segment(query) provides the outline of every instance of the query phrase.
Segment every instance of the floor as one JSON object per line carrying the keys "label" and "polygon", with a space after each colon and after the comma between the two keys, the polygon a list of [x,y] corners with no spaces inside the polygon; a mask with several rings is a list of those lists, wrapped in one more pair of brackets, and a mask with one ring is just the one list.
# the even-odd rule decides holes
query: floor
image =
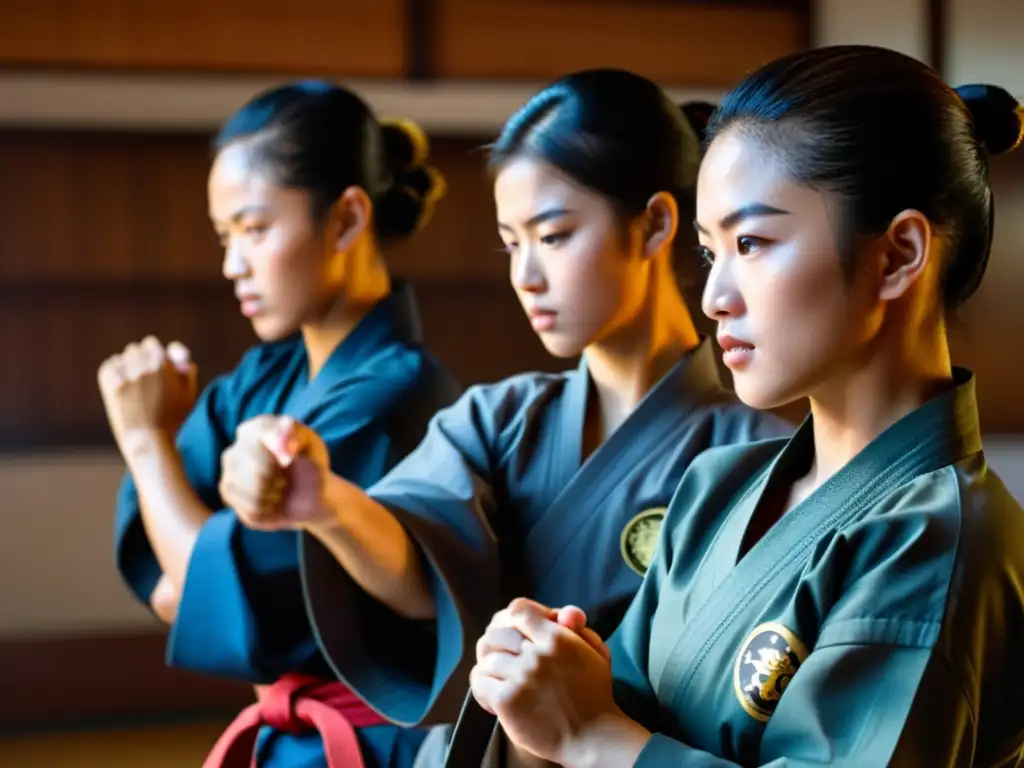
{"label": "floor", "polygon": [[0,768],[200,768],[207,753],[227,723],[223,722],[205,723],[173,724],[120,729],[106,729],[37,733],[30,736],[5,736],[0,739]]}

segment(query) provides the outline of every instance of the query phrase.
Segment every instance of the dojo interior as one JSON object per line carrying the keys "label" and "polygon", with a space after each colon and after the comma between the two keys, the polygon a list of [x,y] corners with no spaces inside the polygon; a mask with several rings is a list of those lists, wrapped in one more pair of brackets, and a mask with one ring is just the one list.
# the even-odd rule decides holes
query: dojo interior
{"label": "dojo interior", "polygon": [[[389,269],[415,286],[427,343],[465,384],[496,380],[522,370],[562,370],[536,339],[511,289],[495,231],[493,204],[482,149],[514,109],[545,82],[569,70],[602,65],[631,68],[661,83],[677,100],[714,100],[748,71],[766,60],[812,46],[856,41],[893,47],[931,63],[952,83],[997,82],[1024,100],[1024,3],[1014,0],[719,0],[715,3],[681,0],[294,0],[284,6],[241,0],[200,3],[39,0],[0,4],[0,329],[4,362],[0,383],[0,486],[3,490],[0,552],[0,766],[49,768],[198,766],[223,726],[253,698],[252,689],[164,667],[165,628],[132,599],[113,566],[111,537],[114,494],[124,467],[109,434],[96,386],[96,368],[106,355],[149,333],[189,344],[204,382],[232,365],[255,339],[220,271],[220,251],[205,210],[210,137],[224,118],[254,92],[282,80],[316,76],[350,83],[380,114],[411,116],[431,135],[431,160],[447,177],[447,194],[423,233],[388,254]],[[988,458],[1018,499],[1024,501],[1024,408],[1021,404],[1024,273],[1024,151],[991,162],[998,221],[987,279],[955,321],[953,360],[976,371]],[[699,271],[688,291],[698,322]]]}

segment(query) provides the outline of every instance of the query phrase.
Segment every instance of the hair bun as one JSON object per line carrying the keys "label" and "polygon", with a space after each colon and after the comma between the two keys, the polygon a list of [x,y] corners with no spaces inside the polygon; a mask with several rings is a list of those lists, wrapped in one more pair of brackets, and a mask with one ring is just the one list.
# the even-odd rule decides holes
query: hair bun
{"label": "hair bun", "polygon": [[445,194],[445,180],[438,170],[425,164],[429,154],[429,141],[424,131],[413,121],[406,119],[381,120],[381,133],[384,151],[392,176],[392,183],[389,189],[377,203],[377,231],[383,238],[401,238],[412,234],[428,222],[432,215],[437,201]]}
{"label": "hair bun", "polygon": [[984,146],[989,155],[998,155],[1011,151],[1019,146],[1024,138],[1024,113],[1021,106],[1009,92],[997,86],[985,84],[970,84],[955,89],[969,110],[973,121],[977,138]]}
{"label": "hair bun", "polygon": [[429,153],[429,140],[422,128],[413,121],[405,118],[383,119],[380,123],[385,154],[392,168],[396,170],[403,170],[425,162]]}
{"label": "hair bun", "polygon": [[691,101],[679,105],[681,110],[689,123],[696,133],[702,144],[705,140],[706,136],[706,130],[710,120],[718,106],[708,102],[698,101]]}

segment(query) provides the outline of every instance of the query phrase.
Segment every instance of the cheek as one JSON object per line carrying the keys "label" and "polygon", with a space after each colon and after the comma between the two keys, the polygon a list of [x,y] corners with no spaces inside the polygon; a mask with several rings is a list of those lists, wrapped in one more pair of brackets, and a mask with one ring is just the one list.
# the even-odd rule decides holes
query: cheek
{"label": "cheek", "polygon": [[593,248],[564,261],[562,280],[565,287],[563,300],[569,308],[589,330],[596,331],[611,322],[623,310],[630,292],[636,281],[629,273],[627,255],[617,252]]}
{"label": "cheek", "polygon": [[282,297],[289,296],[297,298],[313,289],[324,274],[324,260],[320,253],[308,242],[298,242],[281,239],[277,241],[268,241],[260,254],[258,271],[261,275],[266,290]]}
{"label": "cheek", "polygon": [[807,366],[820,357],[831,357],[841,349],[849,332],[850,292],[836,257],[836,264],[828,263],[829,254],[821,258],[803,257],[798,264],[778,265],[760,275],[748,288],[748,311],[757,318],[755,331],[775,362],[791,370]]}

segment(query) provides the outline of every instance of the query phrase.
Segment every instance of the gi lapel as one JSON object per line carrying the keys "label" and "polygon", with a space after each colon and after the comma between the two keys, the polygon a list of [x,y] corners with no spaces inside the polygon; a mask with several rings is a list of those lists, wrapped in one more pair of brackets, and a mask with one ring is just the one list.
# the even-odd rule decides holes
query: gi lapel
{"label": "gi lapel", "polygon": [[317,376],[287,405],[286,414],[304,422],[323,401],[326,391],[358,373],[361,365],[377,351],[391,343],[417,340],[420,335],[414,296],[410,287],[404,283],[396,281],[391,294],[382,300],[365,315],[350,333],[334,350]]}
{"label": "gi lapel", "polygon": [[[858,514],[917,476],[935,471],[981,450],[973,376],[963,369],[953,369],[957,387],[929,401],[882,433],[848,464],[802,502],[784,515],[705,597],[685,623],[693,630],[680,635],[668,652],[663,674],[654,683],[660,699],[674,706],[684,699],[705,656],[730,626],[774,580],[801,566],[818,540],[828,532],[849,523]],[[745,529],[763,491],[795,455],[813,445],[812,420],[807,420],[777,459],[768,477],[732,511],[725,526]],[[714,557],[706,558],[705,567],[722,557],[735,559],[736,551],[727,548],[720,537]],[[694,576],[698,586],[705,576],[703,569]],[[713,628],[707,633],[696,628]]]}
{"label": "gi lapel", "polygon": [[527,536],[524,547],[524,561],[527,572],[534,580],[533,593],[537,594],[555,570],[555,565],[571,546],[580,545],[587,540],[588,522],[603,513],[605,504],[612,499],[617,485],[639,466],[655,461],[664,453],[663,444],[677,433],[681,424],[692,416],[695,408],[711,394],[721,389],[710,342],[704,339],[700,346],[689,354],[658,382],[621,426],[588,459],[572,477]]}

